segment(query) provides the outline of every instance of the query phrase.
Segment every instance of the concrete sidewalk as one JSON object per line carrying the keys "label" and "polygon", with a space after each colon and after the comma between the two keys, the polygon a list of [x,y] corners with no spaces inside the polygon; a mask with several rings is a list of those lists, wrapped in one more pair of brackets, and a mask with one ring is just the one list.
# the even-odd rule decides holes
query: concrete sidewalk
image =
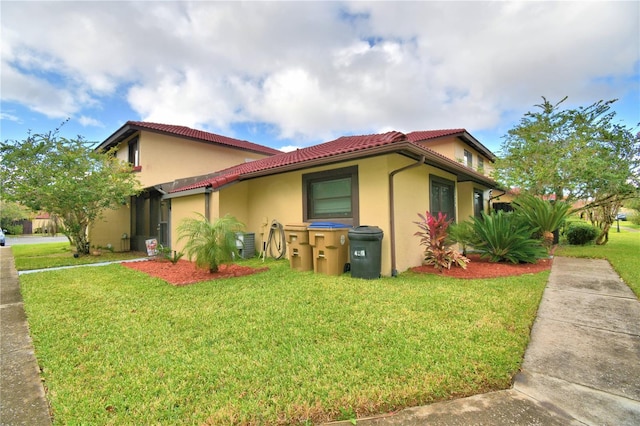
{"label": "concrete sidewalk", "polygon": [[[606,425],[625,426],[640,425],[640,302],[605,260],[563,258],[554,258],[552,270],[532,331],[521,372],[516,377],[512,389],[408,409],[393,415],[358,420],[357,425],[437,425]],[[333,422],[342,425],[350,422]]]}
{"label": "concrete sidewalk", "polygon": [[50,425],[49,408],[46,400],[38,366],[34,354],[34,349],[30,335],[19,286],[18,276],[15,269],[13,256],[10,247],[0,247],[0,405],[0,425],[18,425],[39,426]]}

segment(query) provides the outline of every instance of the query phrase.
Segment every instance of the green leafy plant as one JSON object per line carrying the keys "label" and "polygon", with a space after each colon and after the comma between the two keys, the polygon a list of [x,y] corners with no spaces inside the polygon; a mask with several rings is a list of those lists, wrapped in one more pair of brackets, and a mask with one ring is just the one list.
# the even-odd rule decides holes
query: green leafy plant
{"label": "green leafy plant", "polygon": [[236,232],[241,232],[244,228],[244,224],[231,215],[227,215],[212,222],[199,213],[198,218],[187,218],[177,227],[180,234],[178,241],[186,239],[186,243],[184,249],[190,260],[195,260],[197,266],[203,268],[208,268],[210,272],[217,272],[219,265],[232,261],[235,256],[239,256],[236,244]]}
{"label": "green leafy plant", "polygon": [[418,214],[421,220],[414,223],[422,230],[413,234],[420,237],[420,245],[426,246],[425,253],[425,257],[423,263],[427,265],[433,265],[436,269],[441,270],[444,268],[450,269],[451,265],[454,264],[465,269],[469,259],[464,256],[448,244],[448,238],[447,229],[451,221],[446,219],[446,214],[439,212],[437,218],[426,211],[426,215]]}
{"label": "green leafy plant", "polygon": [[538,240],[531,237],[533,229],[530,225],[512,213],[506,213],[499,211],[488,215],[483,212],[481,218],[473,217],[473,229],[477,239],[474,248],[480,252],[482,257],[488,258],[493,262],[508,261],[514,263],[534,263],[539,259],[547,256],[547,252]]}
{"label": "green leafy plant", "polygon": [[455,243],[459,244],[462,249],[462,253],[465,257],[467,253],[467,246],[473,246],[475,238],[473,227],[471,222],[465,221],[466,222],[452,223],[448,228],[448,238],[451,243]]}
{"label": "green leafy plant", "polygon": [[170,247],[162,245],[159,245],[158,251],[162,258],[169,260],[172,264],[176,264],[184,255],[184,253],[173,250]]}
{"label": "green leafy plant", "polygon": [[584,245],[594,241],[598,234],[598,229],[591,225],[586,223],[579,222],[575,222],[570,225],[566,232],[567,241],[572,245]]}
{"label": "green leafy plant", "polygon": [[553,244],[554,238],[554,232],[558,230],[569,215],[569,211],[571,206],[567,203],[559,201],[553,202],[546,201],[541,198],[526,194],[516,198],[512,204],[516,215],[519,216],[530,224],[532,228],[537,229],[534,233],[536,237],[542,239],[544,246],[549,250]]}

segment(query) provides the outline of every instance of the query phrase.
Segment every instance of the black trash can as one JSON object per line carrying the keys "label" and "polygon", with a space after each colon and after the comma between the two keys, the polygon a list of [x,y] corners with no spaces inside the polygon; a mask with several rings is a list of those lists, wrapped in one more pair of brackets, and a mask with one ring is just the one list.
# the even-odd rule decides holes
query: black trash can
{"label": "black trash can", "polygon": [[350,249],[350,254],[351,276],[356,278],[373,279],[379,278],[381,274],[381,243],[383,236],[383,232],[380,228],[373,226],[359,226],[349,230],[348,234]]}

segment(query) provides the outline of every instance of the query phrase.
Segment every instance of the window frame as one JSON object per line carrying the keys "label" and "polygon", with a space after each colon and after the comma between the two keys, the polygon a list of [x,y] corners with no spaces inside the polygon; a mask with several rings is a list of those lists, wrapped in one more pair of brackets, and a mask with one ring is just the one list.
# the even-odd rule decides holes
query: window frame
{"label": "window frame", "polygon": [[[302,175],[303,222],[320,221],[334,222],[354,226],[359,226],[359,195],[358,172],[358,165],[305,174]],[[313,202],[310,198],[312,194],[311,185],[315,183],[332,181],[346,178],[351,178],[351,217],[337,216],[325,216],[319,217],[312,214],[311,210],[313,206]]]}
{"label": "window frame", "polygon": [[140,167],[140,149],[139,138],[137,136],[128,141],[128,162],[131,163],[134,168]]}
{"label": "window frame", "polygon": [[446,186],[450,187],[452,196],[451,195],[452,215],[450,216],[447,211],[447,220],[452,220],[455,224],[457,215],[456,209],[456,182],[436,175],[429,175],[429,212],[433,215],[437,216],[437,213],[443,210],[435,210],[433,195],[433,187],[435,183],[435,185]]}
{"label": "window frame", "polygon": [[471,168],[473,167],[473,154],[469,151],[465,149],[464,148],[463,157],[464,155],[465,165]]}

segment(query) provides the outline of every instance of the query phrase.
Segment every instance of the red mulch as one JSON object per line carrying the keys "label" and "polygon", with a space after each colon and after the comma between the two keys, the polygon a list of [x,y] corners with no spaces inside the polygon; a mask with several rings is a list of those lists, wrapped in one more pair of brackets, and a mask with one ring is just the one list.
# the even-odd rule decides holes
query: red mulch
{"label": "red mulch", "polygon": [[504,263],[505,262],[494,263],[490,262],[486,259],[482,259],[479,255],[472,254],[467,256],[471,260],[467,265],[466,269],[456,266],[452,266],[450,270],[444,269],[441,273],[431,265],[417,267],[411,268],[412,271],[420,273],[427,273],[438,274],[444,276],[458,278],[489,278],[511,276],[527,274],[532,274],[551,269],[552,259],[542,259],[534,264],[524,263],[520,264]]}
{"label": "red mulch", "polygon": [[122,264],[126,267],[146,273],[152,276],[159,278],[175,286],[182,286],[204,281],[244,276],[268,270],[268,267],[260,268],[252,268],[235,264],[221,265],[218,272],[211,274],[208,270],[196,267],[195,263],[184,260],[179,260],[175,265],[169,261],[149,260],[150,261],[130,262],[126,262]]}

